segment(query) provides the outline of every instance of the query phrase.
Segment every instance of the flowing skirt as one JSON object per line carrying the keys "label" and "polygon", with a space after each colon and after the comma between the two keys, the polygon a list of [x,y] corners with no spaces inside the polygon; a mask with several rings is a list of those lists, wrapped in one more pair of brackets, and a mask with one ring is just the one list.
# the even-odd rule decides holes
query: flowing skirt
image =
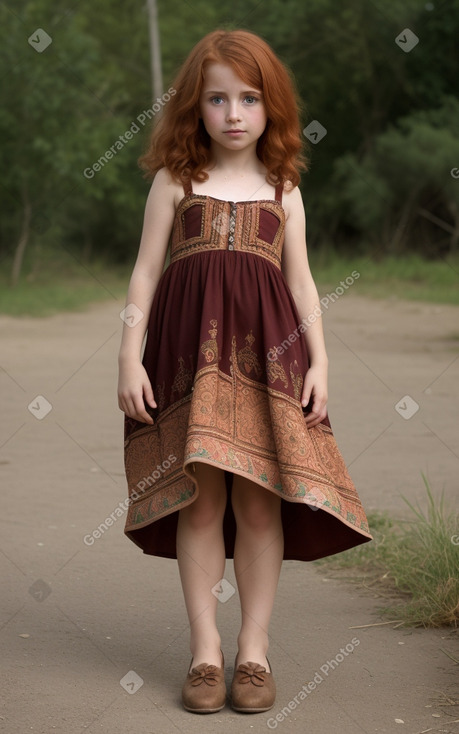
{"label": "flowing skirt", "polygon": [[178,511],[195,500],[198,492],[193,463],[205,462],[224,470],[227,498],[223,527],[226,558],[233,558],[236,526],[230,499],[234,473],[245,477],[281,498],[281,512],[284,535],[284,559],[311,560],[334,554],[372,539],[365,512],[333,435],[328,415],[319,425],[308,429],[304,419],[312,405],[303,409],[300,402],[303,380],[309,366],[305,339],[294,299],[281,270],[258,254],[219,250],[191,254],[169,265],[161,277],[151,306],[143,362],[151,383],[158,408],[145,407],[155,420],[153,426],[125,417],[124,432],[125,444],[124,453],[129,502],[124,533],[147,554],[176,559],[176,534]]}

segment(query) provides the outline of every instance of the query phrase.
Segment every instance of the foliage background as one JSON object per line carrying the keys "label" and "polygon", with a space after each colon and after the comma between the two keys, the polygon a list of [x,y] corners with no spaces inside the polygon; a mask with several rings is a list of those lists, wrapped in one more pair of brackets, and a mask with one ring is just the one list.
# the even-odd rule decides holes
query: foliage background
{"label": "foliage background", "polygon": [[[206,33],[217,28],[246,28],[263,36],[292,71],[303,103],[303,127],[317,119],[328,131],[319,143],[310,145],[311,168],[300,184],[306,206],[308,248],[326,259],[364,257],[375,262],[387,256],[401,256],[414,253],[428,259],[457,263],[459,231],[459,177],[459,140],[458,56],[459,0],[425,3],[410,0],[348,0],[345,4],[330,0],[225,0],[212,4],[205,0],[158,0],[164,90],[194,44]],[[0,259],[11,282],[33,281],[45,273],[58,276],[72,263],[95,273],[96,262],[107,268],[133,264],[138,246],[148,185],[136,163],[151,130],[149,122],[90,181],[82,175],[152,103],[147,3],[127,0],[123,3],[50,0],[22,0],[0,4],[1,74],[2,101],[0,108],[2,218],[0,228]],[[27,40],[40,27],[53,38],[45,52],[37,53]],[[394,40],[407,27],[419,37],[419,43],[406,54]]]}

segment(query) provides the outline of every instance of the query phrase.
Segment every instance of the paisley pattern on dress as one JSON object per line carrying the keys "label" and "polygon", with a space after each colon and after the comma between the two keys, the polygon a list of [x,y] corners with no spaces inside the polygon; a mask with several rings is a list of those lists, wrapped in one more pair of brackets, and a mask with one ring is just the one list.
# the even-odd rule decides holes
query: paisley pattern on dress
{"label": "paisley pattern on dress", "polygon": [[[339,516],[342,521],[370,538],[368,524],[357,494],[329,426],[323,423],[308,429],[299,400],[299,373],[294,370],[297,364],[291,365],[290,378],[298,398],[291,398],[281,391],[250,378],[241,354],[247,356],[243,348],[238,350],[236,335],[232,336],[232,368],[230,376],[220,370],[216,359],[196,372],[189,394],[163,412],[154,426],[144,426],[130,435],[126,443],[126,474],[133,501],[129,508],[126,526],[130,531],[141,528],[187,504],[194,497],[193,462],[205,461],[225,470],[245,476],[291,502],[295,501]],[[161,457],[170,454],[176,457],[174,463],[167,467],[156,480],[145,476],[145,456]],[[183,358],[174,376],[173,385],[183,374]],[[245,338],[247,344],[254,344],[250,331]],[[209,354],[204,341],[200,347],[205,356]],[[217,319],[212,319],[212,326],[216,337]]]}
{"label": "paisley pattern on dress", "polygon": [[245,338],[247,345],[238,352],[238,362],[240,370],[249,375],[252,371],[258,378],[263,373],[257,356],[251,347],[255,339],[251,331]]}

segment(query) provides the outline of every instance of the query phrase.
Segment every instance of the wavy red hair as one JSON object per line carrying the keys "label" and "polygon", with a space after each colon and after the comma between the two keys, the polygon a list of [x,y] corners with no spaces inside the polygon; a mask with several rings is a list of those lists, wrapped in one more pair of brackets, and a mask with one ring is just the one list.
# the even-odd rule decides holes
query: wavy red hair
{"label": "wavy red hair", "polygon": [[146,172],[144,177],[152,179],[157,171],[165,165],[173,177],[181,183],[190,178],[203,182],[209,179],[204,169],[210,162],[210,138],[200,118],[199,102],[206,65],[214,62],[229,65],[239,78],[252,87],[262,91],[268,120],[264,131],[257,143],[256,154],[267,169],[266,181],[274,186],[281,182],[290,181],[294,187],[300,183],[300,170],[307,171],[309,161],[303,152],[304,140],[301,134],[299,115],[301,104],[294,82],[287,67],[280,61],[267,43],[257,35],[245,30],[215,30],[204,37],[193,48],[178,73],[172,85],[176,92],[164,106],[162,114],[152,132],[147,150],[138,160],[139,166]]}

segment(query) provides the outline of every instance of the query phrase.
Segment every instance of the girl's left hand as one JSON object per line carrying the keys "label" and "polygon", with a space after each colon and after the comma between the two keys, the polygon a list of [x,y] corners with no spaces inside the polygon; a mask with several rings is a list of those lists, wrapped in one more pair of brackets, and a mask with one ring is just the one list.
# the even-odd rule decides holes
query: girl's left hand
{"label": "girl's left hand", "polygon": [[309,402],[312,395],[313,400],[311,412],[307,414],[305,420],[309,429],[323,421],[327,414],[327,402],[328,398],[327,387],[327,371],[326,367],[312,366],[308,370],[304,379],[301,400],[303,409]]}

